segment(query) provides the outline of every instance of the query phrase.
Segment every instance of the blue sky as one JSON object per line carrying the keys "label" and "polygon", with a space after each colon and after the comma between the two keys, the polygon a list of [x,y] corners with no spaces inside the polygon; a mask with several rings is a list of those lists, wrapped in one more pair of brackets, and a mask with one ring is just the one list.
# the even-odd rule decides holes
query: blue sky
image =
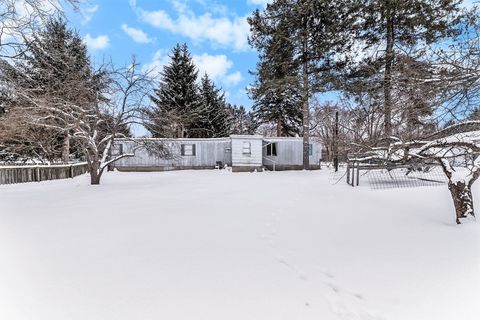
{"label": "blue sky", "polygon": [[186,42],[201,73],[207,72],[219,86],[225,90],[229,102],[243,105],[250,109],[252,103],[248,98],[245,88],[254,80],[248,71],[254,70],[257,59],[257,53],[249,47],[247,40],[249,29],[246,19],[256,8],[260,8],[269,0],[113,0],[91,0],[81,5],[80,12],[67,12],[68,19],[84,39],[95,62],[99,63],[105,59],[112,59],[115,64],[119,66],[128,64],[134,54],[145,69],[160,70],[167,61],[171,48],[178,42]]}
{"label": "blue sky", "polygon": [[[81,3],[79,12],[67,11],[68,19],[84,39],[94,60],[98,63],[111,58],[116,65],[120,66],[128,64],[134,54],[145,69],[154,69],[159,72],[164,64],[168,62],[168,55],[176,43],[187,42],[201,75],[205,72],[225,91],[229,102],[244,106],[249,110],[253,103],[247,96],[246,87],[253,82],[253,77],[249,74],[249,70],[254,70],[257,60],[257,53],[247,43],[249,28],[246,18],[257,8],[262,8],[269,0],[86,0]],[[327,93],[323,98],[327,100],[336,100],[336,95]],[[465,0],[463,6],[470,7],[477,0]]]}

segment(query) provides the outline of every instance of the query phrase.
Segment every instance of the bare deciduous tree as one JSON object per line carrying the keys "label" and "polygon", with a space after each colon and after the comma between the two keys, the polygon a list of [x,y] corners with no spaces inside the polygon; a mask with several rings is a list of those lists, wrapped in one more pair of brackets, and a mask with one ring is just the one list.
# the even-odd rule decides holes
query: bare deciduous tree
{"label": "bare deciduous tree", "polygon": [[456,215],[456,222],[460,225],[460,219],[470,216],[475,216],[474,212],[473,199],[471,188],[473,184],[480,176],[480,121],[469,121],[450,126],[420,140],[406,141],[397,140],[389,145],[388,148],[372,148],[365,157],[355,159],[359,161],[376,160],[384,163],[387,168],[389,164],[409,164],[429,160],[438,162],[442,168],[448,180],[448,187],[452,197]]}
{"label": "bare deciduous tree", "polygon": [[29,37],[33,32],[37,30],[53,15],[58,14],[62,14],[63,10],[62,5],[67,4],[77,10],[80,0],[20,0],[0,0],[0,58],[19,58],[25,50],[25,39]]}
{"label": "bare deciduous tree", "polygon": [[77,143],[88,165],[91,178],[91,184],[99,184],[103,173],[110,164],[124,157],[134,156],[136,150],[140,148],[146,148],[160,157],[167,157],[171,154],[168,148],[157,144],[153,144],[145,139],[132,139],[135,143],[135,147],[132,152],[116,155],[110,158],[110,151],[116,138],[128,138],[125,128],[138,122],[139,113],[148,99],[148,94],[152,82],[148,75],[138,72],[139,65],[134,60],[129,66],[121,69],[113,69],[108,65],[102,66],[98,71],[93,73],[89,81],[80,83],[72,81],[71,86],[82,92],[86,92],[90,94],[79,94],[75,102],[57,97],[45,96],[40,96],[35,92],[35,88],[18,90],[16,94],[29,104],[23,108],[19,116],[25,123],[38,128],[43,128],[62,133],[66,131],[71,132],[72,140]]}

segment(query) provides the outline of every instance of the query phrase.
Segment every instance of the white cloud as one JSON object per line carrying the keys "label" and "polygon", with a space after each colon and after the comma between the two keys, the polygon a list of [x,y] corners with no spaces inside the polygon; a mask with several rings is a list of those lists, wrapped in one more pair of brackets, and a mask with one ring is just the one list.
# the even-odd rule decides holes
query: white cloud
{"label": "white cloud", "polygon": [[217,46],[228,47],[232,47],[238,51],[244,51],[249,49],[248,41],[249,27],[246,17],[238,17],[231,19],[225,16],[215,17],[208,13],[202,15],[198,15],[183,8],[177,11],[178,15],[176,19],[172,18],[165,10],[149,11],[138,9],[137,12],[141,20],[155,27],[172,32],[189,38],[193,41],[210,41]]}
{"label": "white cloud", "polygon": [[225,55],[210,55],[206,53],[200,55],[194,55],[193,58],[194,61],[199,70],[199,72],[202,76],[205,72],[214,80],[218,80],[226,75],[227,71],[233,66],[233,62],[229,60]]}
{"label": "white cloud", "polygon": [[267,4],[272,2],[272,0],[247,0],[247,3],[253,5],[261,5],[266,6]]}
{"label": "white cloud", "polygon": [[215,81],[227,86],[233,86],[238,84],[242,79],[241,73],[237,71],[229,74],[229,70],[233,67],[233,62],[228,59],[226,55],[210,55],[206,53],[200,55],[194,55],[193,58],[196,66],[198,67],[200,76],[202,77],[204,73],[207,73],[211,79]]}
{"label": "white cloud", "polygon": [[[223,4],[219,4],[216,0],[195,0],[196,3],[200,5],[209,12],[225,16],[229,14],[231,11],[231,9],[229,9],[228,5]],[[170,0],[173,1],[180,1],[187,2],[190,0]]]}
{"label": "white cloud", "polygon": [[155,52],[150,62],[143,65],[142,70],[144,72],[152,72],[154,76],[158,75],[163,69],[163,68],[166,64],[170,62],[170,58],[168,55],[167,50],[161,49]]}
{"label": "white cloud", "polygon": [[106,35],[100,35],[96,37],[93,37],[89,34],[87,34],[84,39],[84,42],[90,50],[101,50],[106,48],[109,44],[109,37]]}
{"label": "white cloud", "polygon": [[[199,80],[206,72],[210,78],[218,84],[227,86],[228,87],[235,86],[243,80],[242,74],[238,71],[233,72],[229,72],[233,66],[233,62],[228,59],[226,55],[210,55],[206,53],[199,55],[193,55],[192,58],[199,71]],[[169,51],[161,49],[154,53],[151,61],[143,65],[142,70],[143,72],[150,71],[155,75],[159,74],[163,69],[164,66],[170,62]]]}
{"label": "white cloud", "polygon": [[162,10],[154,11],[146,11],[142,9],[139,9],[138,11],[141,19],[146,22],[155,27],[162,29],[165,29],[174,32],[176,28],[174,22],[166,12]]}
{"label": "white cloud", "polygon": [[98,4],[93,6],[85,8],[84,8],[80,10],[81,12],[82,18],[83,16],[81,23],[84,24],[84,25],[89,23],[92,19],[95,14],[98,10],[99,9],[99,5]]}
{"label": "white cloud", "polygon": [[233,73],[226,76],[226,77],[224,80],[224,82],[228,85],[237,85],[243,79],[242,74],[238,71],[237,71]]}
{"label": "white cloud", "polygon": [[124,32],[131,38],[135,41],[135,42],[144,44],[146,43],[150,43],[153,41],[143,30],[131,27],[130,27],[126,24],[122,24],[121,27]]}
{"label": "white cloud", "polygon": [[174,8],[177,12],[181,12],[183,13],[188,11],[188,6],[186,1],[180,0],[170,0]]}

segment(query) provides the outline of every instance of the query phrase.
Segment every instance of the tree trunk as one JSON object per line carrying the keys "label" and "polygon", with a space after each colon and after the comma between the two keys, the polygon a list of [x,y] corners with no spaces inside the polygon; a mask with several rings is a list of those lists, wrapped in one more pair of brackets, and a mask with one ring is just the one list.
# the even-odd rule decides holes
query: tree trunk
{"label": "tree trunk", "polygon": [[277,131],[276,129],[277,133],[277,137],[281,137],[282,135],[282,126],[280,116],[277,120],[277,129],[276,127]]}
{"label": "tree trunk", "polygon": [[70,159],[69,160],[70,150],[70,136],[68,132],[66,132],[64,138],[64,140],[62,150],[62,162],[64,163],[68,163]]}
{"label": "tree trunk", "polygon": [[101,174],[99,169],[99,165],[98,161],[92,161],[94,162],[90,163],[90,171],[91,185],[99,185],[100,183]]}
{"label": "tree trunk", "polygon": [[[394,37],[394,27],[393,12],[392,8],[387,8],[387,33],[386,54],[385,69],[383,89],[384,89],[384,126],[386,142],[388,144],[392,135],[392,100],[391,96],[392,78],[392,70],[394,54],[393,55]],[[388,3],[387,6],[391,6]]]}
{"label": "tree trunk", "polygon": [[469,215],[474,216],[474,212],[473,199],[470,185],[462,181],[459,181],[455,183],[449,181],[448,187],[451,193],[455,209],[456,215],[456,223],[460,225],[460,218],[465,218]]}
{"label": "tree trunk", "polygon": [[306,35],[304,35],[303,46],[302,50],[303,60],[303,131],[303,170],[309,170],[309,131],[310,127],[309,118],[309,90],[308,67],[307,53],[308,47],[308,40]]}
{"label": "tree trunk", "polygon": [[338,156],[338,139],[339,131],[338,127],[339,115],[338,111],[336,111],[335,116],[335,123],[334,142],[334,164],[335,172],[338,172],[339,161]]}
{"label": "tree trunk", "polygon": [[92,172],[90,173],[91,179],[91,185],[99,185],[100,183],[100,177],[97,172]]}

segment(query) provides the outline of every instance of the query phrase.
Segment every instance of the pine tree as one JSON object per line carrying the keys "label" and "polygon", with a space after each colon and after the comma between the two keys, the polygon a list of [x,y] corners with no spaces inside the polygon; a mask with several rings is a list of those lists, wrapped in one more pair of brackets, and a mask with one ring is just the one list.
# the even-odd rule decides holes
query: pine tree
{"label": "pine tree", "polygon": [[[254,83],[249,90],[250,96],[255,102],[253,108],[255,116],[262,123],[271,123],[276,125],[277,131],[277,136],[295,136],[301,134],[302,118],[302,91],[299,74],[298,65],[294,60],[295,48],[293,42],[284,34],[289,31],[281,28],[282,20],[269,37],[262,39],[262,43],[257,42],[257,46],[261,46],[260,60],[257,64],[256,79]],[[257,12],[255,24],[260,23],[262,19]]]}
{"label": "pine tree", "polygon": [[[405,0],[401,1],[385,0],[364,0],[353,4],[358,14],[358,23],[352,26],[358,34],[358,38],[364,46],[364,50],[369,50],[380,47],[380,49],[374,52],[375,58],[369,57],[362,62],[368,66],[376,66],[377,70],[381,70],[382,77],[381,82],[383,99],[384,137],[388,140],[393,134],[392,121],[392,111],[394,107],[393,93],[395,80],[394,75],[400,51],[408,52],[413,49],[424,48],[444,37],[455,33],[453,28],[458,21],[458,6],[461,1],[455,0]],[[376,72],[375,77],[380,73]]]}
{"label": "pine tree", "polygon": [[401,119],[392,121],[394,135],[401,137],[405,141],[411,141],[427,135],[436,131],[436,123],[432,118],[436,107],[441,104],[439,98],[441,89],[423,80],[430,79],[434,76],[435,69],[430,62],[424,61],[419,57],[414,57],[403,54],[397,54],[396,59],[396,65],[394,69],[393,78],[396,79],[393,86],[393,96],[396,103],[393,104],[393,114],[398,116],[393,119]]}
{"label": "pine tree", "polygon": [[254,115],[251,111],[247,112],[244,106],[239,106],[228,104],[226,105],[229,110],[231,119],[230,126],[230,134],[245,135],[251,135],[255,134],[258,127],[258,124]]}
{"label": "pine tree", "polygon": [[[332,79],[331,72],[336,66],[339,57],[349,42],[347,34],[348,26],[352,19],[350,1],[310,0],[274,0],[263,12],[257,11],[249,18],[252,34],[250,43],[261,52],[260,60],[268,59],[277,54],[285,56],[276,58],[277,66],[286,63],[285,70],[290,71],[289,76],[295,71],[297,72],[294,82],[301,93],[301,104],[302,124],[301,133],[303,137],[303,165],[305,169],[309,169],[309,152],[310,110],[309,99],[316,93],[324,91],[331,87]],[[291,61],[287,60],[288,55],[274,44],[283,41],[282,49],[285,45],[292,48]],[[293,81],[294,78],[288,77],[283,79]],[[255,87],[263,87],[259,81]],[[272,75],[267,75],[267,79],[272,79]]]}
{"label": "pine tree", "polygon": [[163,69],[161,74],[162,78],[159,86],[150,97],[154,105],[151,109],[145,110],[145,126],[151,133],[153,137],[161,137],[176,138],[191,137],[195,135],[199,113],[201,106],[197,83],[197,77],[198,73],[186,44],[177,44],[173,49],[170,56],[171,60]]}
{"label": "pine tree", "polygon": [[230,125],[231,119],[227,108],[224,94],[218,89],[206,73],[202,78],[199,93],[201,103],[200,103],[197,120],[192,126],[192,135],[199,137],[204,137],[211,138],[228,136],[230,133]]}
{"label": "pine tree", "polygon": [[[62,101],[66,103],[84,103],[95,99],[94,95],[89,88],[89,82],[92,78],[90,61],[86,47],[78,33],[68,28],[66,21],[61,18],[53,18],[47,22],[44,30],[34,34],[31,40],[27,41],[27,47],[28,51],[24,52],[23,59],[17,66],[23,80],[24,90],[34,90],[36,95],[55,102]],[[60,136],[58,131],[51,132],[52,135],[59,135],[58,140],[62,141],[62,162],[68,162],[70,153],[70,130],[66,128]]]}

